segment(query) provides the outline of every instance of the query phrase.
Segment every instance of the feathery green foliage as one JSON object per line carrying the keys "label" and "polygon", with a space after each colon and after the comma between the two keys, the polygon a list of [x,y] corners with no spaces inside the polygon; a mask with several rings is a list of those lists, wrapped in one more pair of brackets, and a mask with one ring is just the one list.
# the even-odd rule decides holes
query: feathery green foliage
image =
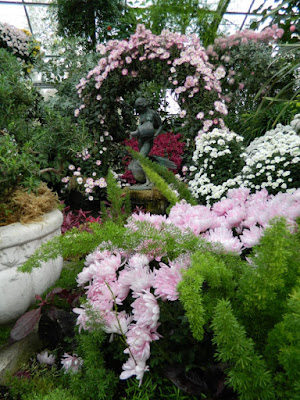
{"label": "feathery green foliage", "polygon": [[137,379],[129,379],[127,382],[128,386],[125,390],[126,394],[126,397],[123,397],[119,400],[161,400],[165,399],[170,400],[193,400],[197,397],[187,395],[182,392],[174,385],[170,381],[166,379],[163,380],[163,385],[150,375],[148,375],[143,379],[143,383],[140,387]]}
{"label": "feathery green foliage", "polygon": [[[250,263],[252,267],[246,269],[239,286],[238,297],[243,305],[243,311],[245,323],[250,320],[255,323],[251,327],[252,334],[256,331],[256,339],[260,342],[265,342],[267,331],[280,321],[282,314],[285,310],[287,298],[297,283],[300,271],[300,242],[296,235],[289,232],[284,219],[277,219],[270,228],[266,229],[259,245],[255,247],[252,254],[249,258]],[[255,321],[251,320],[255,315]]]}
{"label": "feathery green foliage", "polygon": [[[30,379],[26,379],[26,374],[24,377],[12,376],[6,376],[5,384],[9,387],[11,399],[30,400],[35,399],[40,400],[56,390],[58,391],[58,399],[61,399],[59,391],[62,389],[59,378],[60,373],[54,365],[50,368],[45,365],[41,365],[34,360],[30,365],[22,365],[22,371],[26,372],[30,375]],[[71,397],[66,397],[65,400],[78,400]],[[56,398],[50,397],[51,400]]]}
{"label": "feathery green foliage", "polygon": [[152,161],[129,147],[125,147],[131,155],[141,163],[142,167],[146,166],[155,172],[159,175],[170,185],[177,191],[180,197],[180,200],[185,199],[189,204],[194,205],[198,204],[191,194],[191,193],[186,185],[178,179],[176,177],[173,172],[169,170],[164,166]]}
{"label": "feathery green foliage", "polygon": [[168,201],[169,201],[171,206],[174,206],[178,201],[179,200],[177,196],[172,190],[164,179],[153,170],[143,163],[142,164],[143,169],[147,176],[149,180],[155,184],[155,185],[161,193],[161,194],[165,196]]}
{"label": "feathery green foliage", "polygon": [[247,338],[246,333],[243,327],[238,321],[234,315],[230,302],[227,300],[219,300],[215,310],[215,314],[212,323],[212,327],[214,331],[214,337],[213,342],[217,347],[217,360],[224,362],[228,362],[233,366],[228,373],[228,382],[231,387],[239,393],[240,400],[262,400],[275,399],[273,384],[272,386],[271,374],[267,371],[265,363],[261,356],[256,353],[254,343],[251,338]]}
{"label": "feathery green foliage", "polygon": [[237,285],[237,279],[240,275],[242,267],[242,263],[238,256],[218,254],[213,254],[202,250],[194,253],[191,259],[191,267],[187,270],[183,272],[183,280],[179,283],[178,288],[180,295],[180,300],[183,304],[187,316],[190,324],[193,335],[196,339],[201,340],[203,336],[203,326],[208,324],[212,317],[214,309],[219,298],[224,296],[234,298],[235,292]]}
{"label": "feathery green foliage", "polygon": [[218,361],[228,362],[228,381],[230,386],[238,392],[241,400],[275,399],[285,399],[300,400],[300,394],[300,289],[300,234],[291,233],[285,219],[276,219],[265,231],[260,243],[254,247],[252,253],[247,262],[233,255],[218,253],[211,253],[202,249],[193,254],[190,268],[183,273],[183,279],[177,287],[194,337],[201,341],[204,333],[213,331],[214,338],[210,346],[216,346]]}
{"label": "feathery green foliage", "polygon": [[79,398],[70,394],[68,389],[56,388],[54,390],[45,395],[46,394],[37,394],[33,395],[33,393],[29,394],[30,397],[25,397],[24,400],[79,400]]}
{"label": "feathery green foliage", "polygon": [[41,262],[56,258],[61,255],[65,259],[79,259],[84,257],[95,249],[98,245],[104,241],[108,241],[113,237],[117,243],[122,243],[122,239],[126,229],[117,225],[109,221],[102,225],[96,223],[90,224],[91,232],[81,231],[79,229],[75,228],[63,235],[54,237],[46,243],[42,244],[40,248],[36,250],[34,254],[20,267],[20,271],[25,272],[31,272],[33,268],[37,268],[41,266]]}
{"label": "feathery green foliage", "polygon": [[283,400],[285,399],[296,400],[300,398],[300,290],[299,279],[298,281],[298,285],[293,291],[287,302],[287,309],[281,322],[279,322],[271,332],[268,338],[268,344],[265,353],[266,361],[276,374],[277,388],[277,398]]}
{"label": "feathery green foliage", "polygon": [[84,360],[82,368],[76,373],[71,372],[65,373],[55,365],[50,368],[47,366],[43,366],[35,362],[26,366],[26,371],[30,374],[30,379],[16,377],[12,376],[7,382],[10,388],[10,393],[14,398],[22,400],[40,400],[44,399],[53,400],[112,400],[118,380],[118,377],[111,371],[106,369],[102,349],[106,335],[99,326],[91,332],[84,332],[77,336],[77,355]]}
{"label": "feathery green foliage", "polygon": [[130,207],[130,201],[128,192],[123,192],[121,188],[118,185],[115,179],[111,170],[109,170],[106,180],[107,182],[107,199],[110,204],[110,208],[109,213],[113,221],[119,225],[123,225],[126,219],[127,219],[131,212]]}
{"label": "feathery green foliage", "polygon": [[64,382],[64,387],[68,387],[71,393],[81,399],[90,400],[112,400],[118,380],[118,377],[111,371],[105,368],[104,358],[102,352],[103,345],[106,335],[98,324],[97,329],[94,329],[90,332],[83,332],[77,336],[78,342],[77,354],[85,361],[80,372],[76,374],[72,373],[66,374],[62,378]]}
{"label": "feathery green foliage", "polygon": [[198,266],[186,270],[183,274],[183,280],[178,285],[178,289],[180,296],[180,300],[183,304],[185,311],[186,315],[188,318],[192,334],[196,340],[202,340],[204,335],[205,311],[203,307],[203,300],[201,295],[204,278],[199,270]]}
{"label": "feathery green foliage", "polygon": [[76,228],[74,228],[63,235],[54,237],[46,243],[42,244],[35,252],[18,270],[29,273],[33,268],[37,268],[41,266],[41,262],[56,258],[60,256],[67,260],[81,259],[96,249],[102,242],[106,242],[106,248],[121,248],[128,251],[134,251],[147,241],[149,242],[149,246],[145,249],[141,249],[141,253],[151,250],[159,249],[159,254],[167,254],[169,259],[173,259],[184,253],[191,253],[197,250],[211,247],[204,240],[196,236],[190,231],[182,233],[180,229],[170,224],[166,224],[160,232],[152,225],[144,221],[137,221],[133,223],[139,228],[133,231],[109,220],[101,225],[97,223],[90,224],[90,232],[82,231]]}

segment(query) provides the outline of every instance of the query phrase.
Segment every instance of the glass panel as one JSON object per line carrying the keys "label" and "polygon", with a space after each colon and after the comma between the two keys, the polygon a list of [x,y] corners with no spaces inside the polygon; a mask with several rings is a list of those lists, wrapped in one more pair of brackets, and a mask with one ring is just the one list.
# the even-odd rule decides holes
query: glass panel
{"label": "glass panel", "polygon": [[199,5],[202,9],[201,4],[203,4],[203,6],[208,6],[210,10],[216,10],[218,5],[219,0],[208,0],[204,1],[199,1]]}
{"label": "glass panel", "polygon": [[38,39],[42,44],[46,46],[49,41],[52,37],[54,33],[54,21],[50,20],[50,17],[48,7],[41,7],[27,6],[26,8],[30,21],[33,33],[36,39]]}
{"label": "glass panel", "polygon": [[221,32],[227,35],[230,35],[238,31],[243,21],[245,16],[240,14],[226,14],[222,20],[219,29]]}
{"label": "glass panel", "polygon": [[[52,0],[25,0],[26,3],[43,3],[47,4],[51,3]],[[36,6],[33,7],[42,7],[44,6],[40,6],[36,5]]]}
{"label": "glass panel", "polygon": [[2,4],[0,2],[0,22],[7,23],[12,25],[20,29],[25,29],[29,30],[29,28],[27,20],[23,6]]}
{"label": "glass panel", "polygon": [[[227,11],[234,12],[248,12],[250,6],[252,2],[252,0],[245,0],[241,1],[237,0],[231,0],[231,1],[229,4]],[[252,6],[251,10],[255,9]],[[258,2],[261,3],[261,1]]]}

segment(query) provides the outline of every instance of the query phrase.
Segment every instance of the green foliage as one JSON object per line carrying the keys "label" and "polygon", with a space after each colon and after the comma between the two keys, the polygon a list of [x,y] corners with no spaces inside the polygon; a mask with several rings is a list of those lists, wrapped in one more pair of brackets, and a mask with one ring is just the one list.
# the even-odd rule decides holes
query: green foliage
{"label": "green foliage", "polygon": [[[213,46],[214,52],[210,54],[210,60],[215,66],[223,65],[229,73],[221,80],[222,92],[228,108],[228,115],[224,119],[227,126],[231,129],[242,134],[245,130],[249,136],[251,133],[244,115],[254,114],[255,118],[263,118],[264,114],[276,104],[270,102],[270,98],[277,96],[281,99],[287,102],[294,99],[297,86],[295,71],[296,72],[298,60],[296,47],[289,51],[279,51],[274,55],[273,48],[269,43],[265,43],[260,40],[256,42],[249,39],[245,44],[241,43],[236,45],[232,41],[228,41],[225,49],[218,45]],[[262,127],[263,131],[268,128]],[[278,122],[278,118],[274,123]]]}
{"label": "green foliage", "polygon": [[148,375],[143,379],[143,383],[140,387],[136,379],[131,379],[127,380],[127,388],[125,388],[126,395],[119,400],[161,400],[165,399],[172,400],[192,400],[196,397],[183,394],[177,387],[166,380],[163,380],[163,382],[159,382],[155,376]]}
{"label": "green foliage", "polygon": [[193,335],[196,339],[200,340],[203,338],[204,328],[208,329],[208,324],[212,317],[214,309],[219,298],[224,297],[234,298],[238,280],[242,270],[242,264],[239,257],[232,255],[214,254],[202,251],[194,252],[191,261],[191,268],[183,272],[183,280],[179,283],[178,288],[180,295],[180,299],[188,317]]}
{"label": "green foliage", "polygon": [[300,247],[298,238],[287,230],[286,222],[282,219],[275,221],[272,227],[266,229],[259,245],[254,250],[252,254],[249,258],[249,262],[256,268],[247,268],[243,276],[240,281],[238,292],[238,296],[243,305],[244,320],[246,324],[248,319],[255,317],[251,322],[251,327],[248,328],[248,333],[251,330],[256,339],[257,343],[264,343],[267,337],[267,333],[274,325],[280,321],[285,310],[288,297],[297,283],[300,270]]}
{"label": "green foliage", "polygon": [[153,182],[158,189],[161,193],[161,194],[165,196],[170,203],[171,206],[173,206],[178,202],[178,198],[177,196],[172,190],[164,179],[153,170],[146,165],[142,163],[141,162],[142,167],[148,178],[151,182]]}
{"label": "green foliage", "polygon": [[[43,396],[48,395],[57,389],[61,389],[61,386],[59,380],[60,373],[55,366],[48,368],[48,366],[42,366],[36,362],[32,362],[31,366],[27,365],[23,365],[23,369],[24,375],[23,377],[11,376],[7,377],[5,384],[9,387],[11,395],[13,399],[27,400],[31,400],[35,396],[39,396],[38,399],[43,399],[42,395]],[[27,378],[30,376],[30,379]],[[73,400],[72,398],[69,400]]]}
{"label": "green foliage", "polygon": [[54,390],[45,395],[43,394],[30,394],[29,397],[25,397],[25,398],[21,400],[79,400],[79,397],[72,395],[69,393],[69,389],[55,388]]}
{"label": "green foliage", "polygon": [[110,204],[109,214],[113,221],[118,225],[122,226],[130,214],[131,210],[130,209],[130,203],[129,192],[125,192],[119,187],[115,178],[114,177],[113,173],[110,169],[107,176],[107,200]]}
{"label": "green foliage", "polygon": [[194,253],[190,268],[183,273],[183,279],[178,286],[180,297],[194,337],[203,341],[206,333],[213,332],[213,340],[208,346],[216,346],[216,355],[218,360],[228,364],[227,376],[229,385],[238,392],[241,400],[274,399],[276,394],[276,399],[299,399],[299,366],[300,360],[299,345],[300,311],[299,307],[300,247],[299,234],[291,233],[284,219],[277,219],[265,230],[259,245],[255,246],[247,261],[241,261],[238,256],[210,253],[201,250]]}
{"label": "green foliage", "polygon": [[[288,125],[293,118],[296,113],[296,109],[291,103],[287,109],[286,105],[281,103],[274,103],[268,107],[263,107],[259,113],[256,112],[256,110],[248,114],[244,114],[240,115],[242,125],[244,126],[243,135],[245,140],[243,144],[248,145],[253,140],[257,137],[263,136],[266,132],[274,128],[277,123],[284,125]],[[239,128],[239,124],[235,125],[235,120],[229,122],[230,126],[236,126],[234,129],[236,132]],[[227,116],[227,120],[231,119],[231,115]]]}
{"label": "green foliage", "polygon": [[1,325],[0,328],[0,347],[7,344],[10,336],[10,332],[12,327],[12,324],[8,325]]}
{"label": "green foliage", "polygon": [[[33,127],[29,144],[32,151],[35,155],[35,159],[39,164],[43,178],[55,182],[55,175],[48,173],[55,172],[58,182],[65,173],[66,175],[67,167],[74,159],[77,153],[81,152],[84,148],[91,148],[93,144],[92,140],[83,121],[79,121],[76,125],[70,117],[61,115],[58,111],[54,111],[51,107],[45,106],[42,111],[40,122]],[[87,174],[91,171],[86,171]]]}
{"label": "green foliage", "polygon": [[205,322],[204,316],[205,312],[203,305],[201,294],[204,279],[199,272],[197,268],[192,268],[183,273],[183,281],[179,283],[178,288],[180,295],[180,300],[184,306],[185,312],[190,324],[190,328],[195,339],[202,340],[203,338],[204,330],[203,326]]}
{"label": "green foliage", "polygon": [[97,41],[101,41],[109,39],[109,33],[114,25],[122,17],[123,5],[120,0],[90,0],[87,2],[83,0],[55,0],[52,9],[58,22],[58,34],[67,37],[81,37],[85,39],[87,48],[95,49]]}
{"label": "green foliage", "polygon": [[77,350],[77,355],[81,357],[84,361],[82,368],[78,374],[70,373],[66,374],[62,377],[63,385],[64,387],[68,387],[71,393],[80,399],[92,400],[96,399],[101,400],[111,400],[114,394],[116,385],[118,381],[118,377],[111,371],[106,369],[105,366],[102,349],[106,335],[98,324],[97,328],[90,332],[84,332],[77,336],[78,344]]}
{"label": "green foliage", "polygon": [[179,2],[176,0],[155,0],[145,8],[138,8],[134,9],[136,15],[146,26],[150,28],[153,33],[160,34],[163,29],[167,29],[173,32],[180,32],[181,34],[194,33],[199,36],[204,46],[214,42],[222,17],[227,8],[230,1],[226,0],[214,1],[219,5],[212,7],[210,3],[206,1],[192,0],[184,0]]}
{"label": "green foliage", "polygon": [[97,329],[77,335],[77,352],[80,357],[84,359],[84,364],[78,373],[64,373],[62,369],[59,369],[55,366],[50,367],[46,366],[42,366],[34,362],[29,366],[25,366],[24,371],[27,371],[28,378],[10,377],[7,382],[11,395],[22,400],[40,399],[57,400],[65,399],[68,400],[112,400],[118,379],[113,372],[106,369],[101,348],[105,339],[105,334],[99,326]]}
{"label": "green foliage", "polygon": [[[189,204],[194,205],[198,204],[194,198],[193,198],[190,192],[185,184],[175,177],[174,173],[166,168],[166,167],[157,163],[153,162],[149,159],[144,157],[140,153],[136,152],[129,147],[125,147],[131,155],[140,162],[143,166],[148,167],[148,171],[151,170],[157,174],[152,178],[155,179],[159,175],[164,179],[166,183],[172,186],[178,193],[181,200],[186,200]],[[157,183],[154,181],[155,185]],[[173,199],[173,194],[171,198]],[[175,201],[178,202],[178,199]],[[159,190],[159,185],[158,188]]]}
{"label": "green foliage", "polygon": [[256,96],[255,101],[264,94],[254,116],[255,117],[259,116],[266,110],[268,110],[279,103],[281,105],[281,109],[276,118],[273,124],[274,125],[282,118],[289,109],[296,108],[295,113],[297,113],[299,109],[299,105],[297,99],[299,99],[300,92],[297,84],[299,67],[300,63],[299,64],[300,46],[298,42],[294,44],[280,44],[278,50],[277,62],[275,62],[276,68],[271,74],[269,78],[261,87]]}
{"label": "green foliage", "polygon": [[268,345],[266,349],[266,359],[270,367],[273,371],[277,371],[277,375],[276,377],[278,389],[277,390],[277,399],[283,399],[288,398],[292,400],[299,399],[300,391],[299,383],[300,381],[300,289],[298,285],[293,291],[287,302],[287,308],[285,313],[284,313],[282,321],[277,324],[271,332],[268,339]]}
{"label": "green foliage", "polygon": [[33,87],[31,81],[24,76],[21,65],[17,58],[4,49],[0,49],[0,130],[5,129],[9,134],[13,135],[20,146],[24,146],[29,139],[31,134],[31,123],[37,112],[37,104],[39,97],[38,93]]}
{"label": "green foliage", "polygon": [[79,106],[79,100],[76,87],[80,80],[95,64],[100,56],[96,52],[89,51],[84,48],[84,40],[77,38],[66,38],[55,42],[49,50],[55,54],[63,53],[63,57],[54,57],[46,62],[40,62],[39,69],[43,76],[44,81],[54,86],[57,91],[55,96],[49,98],[47,102],[52,107],[55,112],[59,112],[60,115],[70,117],[75,123],[74,110]]}
{"label": "green foliage", "polygon": [[121,244],[125,233],[126,229],[109,221],[102,225],[95,223],[91,224],[91,233],[74,228],[63,235],[57,236],[45,243],[38,249],[36,251],[28,261],[24,263],[20,269],[23,272],[31,272],[33,268],[39,268],[41,265],[41,261],[45,261],[56,258],[61,255],[65,259],[79,259],[84,257],[95,249],[98,245],[104,241],[109,241],[113,238],[115,243]]}
{"label": "green foliage", "polygon": [[65,262],[59,278],[55,283],[54,285],[50,287],[44,295],[52,290],[56,287],[59,287],[64,288],[68,290],[74,289],[78,286],[76,280],[77,276],[82,270],[84,266],[83,260],[78,260],[80,261],[75,261]]}
{"label": "green foliage", "polygon": [[152,249],[160,248],[162,254],[168,254],[169,259],[174,259],[183,253],[195,252],[198,249],[210,247],[209,245],[189,231],[182,233],[180,229],[174,226],[168,224],[159,232],[153,225],[146,222],[133,222],[139,228],[133,231],[109,220],[103,224],[94,223],[90,224],[91,233],[74,228],[63,235],[54,237],[40,247],[20,268],[21,271],[27,273],[31,272],[33,268],[39,268],[42,261],[47,261],[61,256],[65,259],[79,259],[84,257],[93,251],[104,241],[107,246],[111,245],[111,248],[120,248],[133,251],[147,240],[151,244],[151,248],[140,250],[146,252]]}
{"label": "green foliage", "polygon": [[275,399],[273,386],[270,373],[267,371],[265,363],[261,356],[256,353],[254,343],[252,339],[246,337],[246,333],[243,327],[234,316],[232,308],[228,300],[220,300],[215,309],[215,314],[212,323],[212,327],[214,331],[214,337],[213,342],[217,347],[217,360],[224,362],[229,362],[233,366],[228,373],[228,382],[231,387],[239,393],[240,400],[262,400]]}
{"label": "green foliage", "polygon": [[[8,199],[13,190],[20,186],[33,190],[34,188],[38,187],[40,181],[36,175],[38,167],[35,163],[32,155],[31,155],[27,146],[21,147],[17,145],[17,143],[12,135],[8,135],[5,131],[0,131],[0,200],[3,201],[3,207],[6,199]],[[1,212],[3,208],[0,206]]]}

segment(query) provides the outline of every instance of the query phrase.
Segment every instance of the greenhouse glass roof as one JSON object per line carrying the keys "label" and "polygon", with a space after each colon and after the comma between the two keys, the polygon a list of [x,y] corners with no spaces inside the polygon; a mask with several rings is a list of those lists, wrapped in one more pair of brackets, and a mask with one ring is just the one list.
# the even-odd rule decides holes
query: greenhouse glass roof
{"label": "greenhouse glass roof", "polygon": [[[41,0],[37,1],[27,0],[0,0],[0,22],[3,22],[11,24],[21,29],[26,29],[30,31],[38,37],[41,32],[45,32],[44,26],[49,26],[50,22],[48,13],[47,12],[51,0]],[[232,0],[230,3],[224,18],[222,22],[222,26],[231,32],[242,29],[248,26],[251,21],[256,18],[256,15],[252,12],[263,4],[264,8],[265,8],[273,4],[274,0]],[[207,2],[211,4],[211,9],[216,9],[218,1],[211,0]]]}
{"label": "greenhouse glass roof", "polygon": [[[29,31],[41,42],[44,49],[45,58],[50,57],[60,57],[60,55],[50,55],[47,44],[55,37],[55,22],[49,12],[49,6],[52,0],[41,0],[37,1],[27,0],[0,0],[0,22],[10,24],[20,29],[25,29]],[[229,4],[228,8],[220,25],[220,29],[229,34],[231,34],[239,30],[245,29],[254,20],[258,18],[253,11],[262,5],[266,8],[274,4],[274,0],[232,0]],[[35,74],[32,78],[36,85],[47,88],[47,85],[44,85],[39,74]],[[207,0],[203,3],[209,4],[209,7],[213,10],[217,8],[218,0]],[[139,0],[135,0],[135,5],[139,7]],[[151,4],[150,0],[147,4]]]}

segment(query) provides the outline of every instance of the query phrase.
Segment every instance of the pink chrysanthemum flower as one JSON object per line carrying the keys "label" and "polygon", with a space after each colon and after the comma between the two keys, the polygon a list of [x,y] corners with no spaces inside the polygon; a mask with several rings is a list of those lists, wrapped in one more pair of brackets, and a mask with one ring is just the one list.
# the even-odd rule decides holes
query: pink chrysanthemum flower
{"label": "pink chrysanthemum flower", "polygon": [[153,287],[155,288],[154,294],[159,297],[163,300],[167,300],[172,301],[178,300],[179,296],[177,289],[178,283],[182,280],[182,275],[179,269],[170,267],[163,263],[160,263],[160,269],[155,271],[155,275]]}
{"label": "pink chrysanthemum flower", "polygon": [[75,355],[70,355],[66,353],[65,352],[61,361],[62,367],[64,369],[65,373],[70,372],[76,373],[79,371],[83,364],[83,362],[82,358],[78,357],[74,354]]}
{"label": "pink chrysanthemum flower", "polygon": [[139,326],[146,326],[150,328],[156,327],[158,322],[160,313],[160,309],[156,299],[154,295],[148,291],[144,291],[142,294],[138,293],[134,293],[132,297],[138,297],[132,304],[134,319]]}
{"label": "pink chrysanthemum flower", "polygon": [[55,356],[50,354],[48,354],[48,351],[44,351],[44,352],[37,354],[37,359],[40,364],[53,365],[55,362]]}

